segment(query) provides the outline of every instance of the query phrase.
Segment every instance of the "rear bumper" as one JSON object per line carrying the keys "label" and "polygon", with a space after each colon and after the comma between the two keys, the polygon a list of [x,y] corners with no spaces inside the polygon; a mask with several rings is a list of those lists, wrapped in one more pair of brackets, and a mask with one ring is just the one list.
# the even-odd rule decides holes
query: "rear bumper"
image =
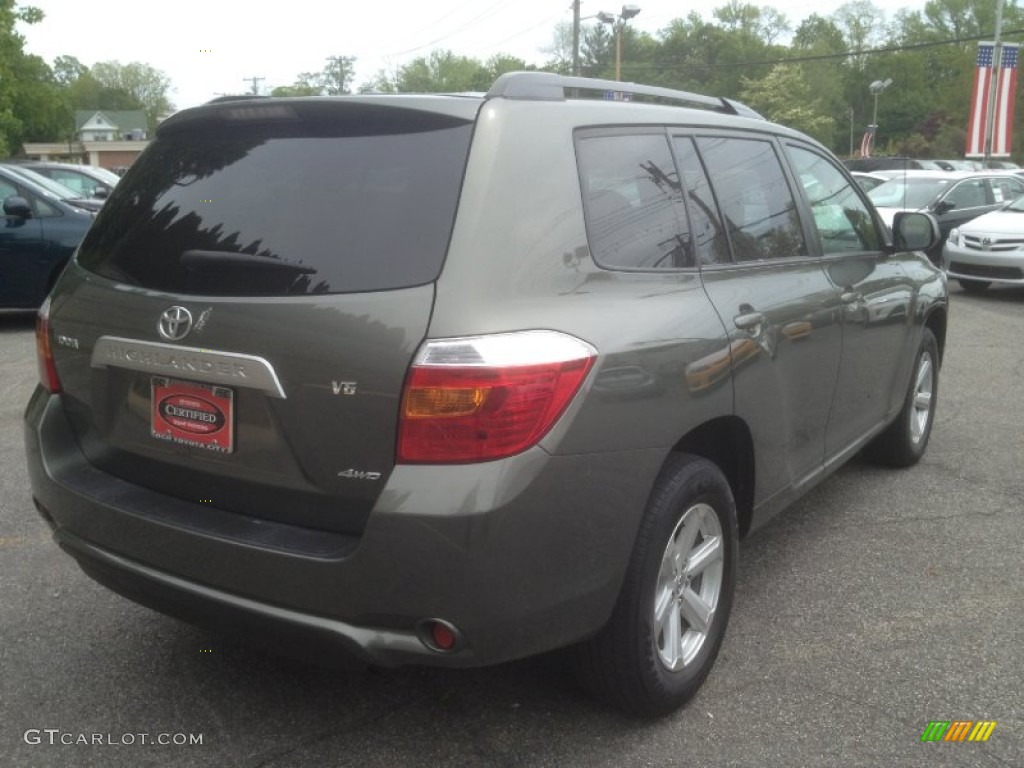
{"label": "rear bumper", "polygon": [[[341,653],[384,665],[419,663],[453,666],[481,666],[539,653],[580,640],[604,625],[615,603],[647,494],[664,457],[658,450],[555,457],[537,448],[506,460],[471,466],[398,466],[392,474],[359,538],[252,518],[154,492],[95,469],[82,456],[59,399],[38,388],[26,411],[25,439],[34,497],[60,544],[95,580],[135,601],[199,625],[241,634],[295,655]],[[456,651],[443,655],[418,640],[417,625],[427,618],[441,618],[458,628],[464,640]]]}
{"label": "rear bumper", "polygon": [[100,584],[138,603],[197,625],[256,640],[294,655],[331,654],[343,653],[355,659],[386,666],[421,661],[426,649],[413,632],[368,628],[271,605],[198,584],[148,567],[92,545],[63,529],[57,529],[55,538],[62,548],[74,557],[84,572]]}

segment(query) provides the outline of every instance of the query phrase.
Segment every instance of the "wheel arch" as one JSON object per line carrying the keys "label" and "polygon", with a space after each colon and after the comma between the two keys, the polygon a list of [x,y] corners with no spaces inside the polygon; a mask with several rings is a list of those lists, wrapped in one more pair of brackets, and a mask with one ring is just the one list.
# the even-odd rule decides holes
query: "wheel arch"
{"label": "wheel arch", "polygon": [[946,338],[947,324],[947,313],[945,307],[933,309],[927,317],[924,324],[935,336],[938,348],[939,360],[940,367],[944,356],[944,351]]}
{"label": "wheel arch", "polygon": [[673,446],[672,453],[684,453],[703,457],[717,465],[729,482],[736,504],[740,537],[744,537],[750,529],[753,507],[755,472],[755,463],[752,436],[745,422],[734,415],[720,417],[704,423],[690,431]]}

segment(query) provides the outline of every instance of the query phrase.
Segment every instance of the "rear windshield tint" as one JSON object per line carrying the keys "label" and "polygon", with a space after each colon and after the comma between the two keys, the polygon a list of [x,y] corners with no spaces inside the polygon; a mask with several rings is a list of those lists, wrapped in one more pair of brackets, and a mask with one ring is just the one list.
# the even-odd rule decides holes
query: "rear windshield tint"
{"label": "rear windshield tint", "polygon": [[456,119],[417,118],[411,110],[397,110],[394,119],[382,120],[379,114],[361,125],[290,122],[232,126],[216,120],[196,121],[158,136],[115,189],[81,246],[78,261],[83,267],[114,280],[158,290],[203,295],[291,295],[357,292],[401,288],[432,282],[440,272],[451,232],[473,125]]}

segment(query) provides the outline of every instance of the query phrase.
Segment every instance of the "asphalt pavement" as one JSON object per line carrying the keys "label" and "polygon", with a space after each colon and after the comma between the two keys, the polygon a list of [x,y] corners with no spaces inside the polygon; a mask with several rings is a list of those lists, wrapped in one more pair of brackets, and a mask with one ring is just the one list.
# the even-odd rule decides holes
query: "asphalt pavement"
{"label": "asphalt pavement", "polygon": [[[22,449],[21,414],[37,378],[31,315],[0,314],[0,766],[205,766],[259,768],[291,766],[588,766],[786,766],[969,766],[1024,767],[1024,367],[1024,290],[999,289],[969,297],[954,287],[946,357],[942,367],[937,418],[928,453],[915,469],[888,471],[855,460],[741,545],[738,592],[725,642],[715,669],[695,701],[678,713],[653,722],[627,718],[588,699],[578,691],[560,653],[484,670],[320,668],[262,653],[136,606],[94,584],[55,545],[32,505]],[[986,743],[920,741],[930,721],[996,721]]]}

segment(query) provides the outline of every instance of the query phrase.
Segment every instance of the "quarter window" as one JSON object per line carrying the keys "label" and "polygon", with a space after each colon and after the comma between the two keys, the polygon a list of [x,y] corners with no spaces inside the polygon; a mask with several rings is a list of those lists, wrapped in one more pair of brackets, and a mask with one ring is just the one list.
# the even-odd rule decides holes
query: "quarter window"
{"label": "quarter window", "polygon": [[1007,177],[998,179],[991,180],[992,191],[995,203],[1004,203],[1015,199],[1024,193],[1024,184],[1015,179]]}
{"label": "quarter window", "polygon": [[695,265],[690,234],[687,228],[679,180],[666,138],[663,134],[632,134],[615,136],[588,136],[578,140],[577,151],[586,226],[591,253],[596,263],[610,269],[658,270],[691,267]]}
{"label": "quarter window", "polygon": [[768,141],[727,137],[698,137],[698,146],[705,163],[731,242],[734,260],[744,262],[804,256],[808,255],[795,202],[774,149]]}

